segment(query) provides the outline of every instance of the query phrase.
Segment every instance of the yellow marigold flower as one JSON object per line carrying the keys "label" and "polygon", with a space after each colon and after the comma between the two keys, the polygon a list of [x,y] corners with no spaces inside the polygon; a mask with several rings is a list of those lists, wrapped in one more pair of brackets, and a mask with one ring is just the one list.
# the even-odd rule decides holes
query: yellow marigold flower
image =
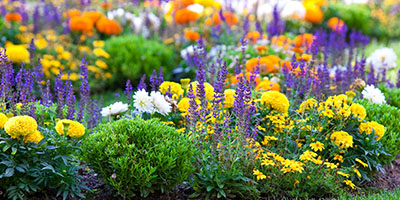
{"label": "yellow marigold flower", "polygon": [[12,61],[14,62],[12,63],[16,63],[20,64],[21,62],[26,63],[28,63],[30,58],[30,56],[29,51],[23,46],[25,45],[17,45],[9,44],[11,45],[6,45],[6,54],[8,55],[8,59]]}
{"label": "yellow marigold flower", "polygon": [[339,171],[338,170],[337,174],[342,176],[346,178],[348,178],[350,175],[346,173]]}
{"label": "yellow marigold flower", "polygon": [[167,81],[165,81],[160,85],[159,89],[162,94],[166,94],[168,91],[173,94],[179,97],[183,95],[184,91],[179,83]]}
{"label": "yellow marigold flower", "polygon": [[368,164],[357,158],[354,160],[359,163],[364,167],[368,167]]}
{"label": "yellow marigold flower", "polygon": [[377,137],[376,140],[379,140],[384,136],[385,132],[385,127],[382,125],[374,121],[370,121],[372,122],[361,123],[359,128],[359,132],[361,133],[365,133],[369,135],[373,133]]}
{"label": "yellow marigold flower", "polygon": [[288,113],[289,105],[290,105],[288,100],[286,96],[283,94],[279,92],[275,91],[266,91],[268,92],[264,92],[261,97],[261,103],[268,108],[273,110],[284,114]]}
{"label": "yellow marigold flower", "polygon": [[39,48],[37,49],[43,49],[47,47],[47,41],[43,38],[39,39],[34,41],[34,42],[36,46],[37,47]]}
{"label": "yellow marigold flower", "polygon": [[351,180],[344,180],[343,182],[347,185],[351,187],[353,190],[355,187],[354,182],[353,184]]}
{"label": "yellow marigold flower", "polygon": [[31,142],[38,143],[44,138],[40,131],[37,130],[33,133],[29,134],[24,137],[24,142],[26,143]]}
{"label": "yellow marigold flower", "polygon": [[299,159],[302,161],[305,161],[306,162],[314,159],[317,155],[317,154],[311,151],[308,150],[306,151],[301,155]]}
{"label": "yellow marigold flower", "polygon": [[4,129],[8,135],[12,138],[18,138],[21,136],[25,136],[31,134],[33,134],[37,129],[37,123],[35,119],[29,116],[17,116],[9,119],[4,125]]}
{"label": "yellow marigold flower", "polygon": [[330,136],[331,141],[339,147],[342,148],[347,149],[345,148],[353,147],[353,137],[346,132],[342,131],[337,131],[333,133],[332,132],[331,138]]}
{"label": "yellow marigold flower", "polygon": [[93,46],[96,48],[100,48],[104,47],[105,42],[102,40],[95,40],[97,41],[93,41]]}
{"label": "yellow marigold flower", "polygon": [[311,149],[316,152],[318,151],[322,151],[324,148],[324,144],[318,141],[314,143],[311,143],[310,145]]}
{"label": "yellow marigold flower", "polygon": [[66,119],[62,119],[64,120],[61,120],[57,123],[55,128],[56,130],[60,135],[64,135],[64,132],[67,131],[67,136],[75,138],[78,138],[84,135],[85,133],[85,127],[80,123],[79,122]]}
{"label": "yellow marigold flower", "polygon": [[0,129],[3,129],[5,124],[8,120],[8,118],[5,114],[1,113],[0,114]]}
{"label": "yellow marigold flower", "polygon": [[234,103],[235,97],[235,90],[231,89],[228,89],[224,91],[225,101],[225,108],[232,108]]}
{"label": "yellow marigold flower", "polygon": [[[204,83],[205,95],[206,99],[211,100],[215,99],[214,98],[214,89],[212,85],[208,83]],[[199,83],[196,81],[191,83],[190,83],[189,87],[193,87],[193,91],[194,95],[197,95],[197,87]]]}
{"label": "yellow marigold flower", "polygon": [[263,173],[256,169],[253,170],[253,175],[255,175],[257,179],[258,180],[263,179],[267,178],[266,177]]}
{"label": "yellow marigold flower", "polygon": [[189,101],[190,103],[190,99],[185,97],[186,98],[182,98],[177,105],[180,112],[184,113],[188,112],[188,110],[190,106]]}
{"label": "yellow marigold flower", "polygon": [[95,48],[93,51],[94,54],[99,57],[103,57],[107,59],[111,56],[104,50],[100,48]]}
{"label": "yellow marigold flower", "polygon": [[367,115],[366,110],[362,105],[355,103],[353,103],[350,107],[350,109],[353,115],[361,119],[365,119],[366,115]]}

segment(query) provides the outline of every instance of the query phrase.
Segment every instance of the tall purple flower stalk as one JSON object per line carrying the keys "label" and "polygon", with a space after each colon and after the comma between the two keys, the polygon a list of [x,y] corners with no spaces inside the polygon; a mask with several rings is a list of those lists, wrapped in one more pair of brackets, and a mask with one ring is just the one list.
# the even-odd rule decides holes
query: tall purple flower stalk
{"label": "tall purple flower stalk", "polygon": [[273,11],[273,17],[272,21],[268,24],[266,28],[266,31],[270,37],[275,36],[281,35],[284,33],[285,29],[285,24],[284,20],[282,20],[280,16],[280,12],[277,5],[275,5]]}
{"label": "tall purple flower stalk", "polygon": [[81,102],[80,100],[79,111],[77,117],[78,121],[82,121],[84,117],[85,110],[87,109],[88,104],[90,100],[90,88],[88,80],[88,70],[86,60],[84,57],[81,62],[80,70],[81,69],[80,75],[81,81],[80,94]]}

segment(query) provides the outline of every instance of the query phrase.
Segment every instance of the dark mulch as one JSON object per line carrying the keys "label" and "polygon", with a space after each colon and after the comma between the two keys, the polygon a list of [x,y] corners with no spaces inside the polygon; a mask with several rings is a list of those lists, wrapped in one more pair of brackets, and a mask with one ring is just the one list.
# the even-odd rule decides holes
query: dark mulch
{"label": "dark mulch", "polygon": [[386,173],[380,173],[375,176],[373,180],[365,184],[368,187],[377,188],[375,189],[384,190],[392,190],[397,189],[400,185],[400,156],[398,156],[396,160],[392,162],[392,164],[385,167]]}

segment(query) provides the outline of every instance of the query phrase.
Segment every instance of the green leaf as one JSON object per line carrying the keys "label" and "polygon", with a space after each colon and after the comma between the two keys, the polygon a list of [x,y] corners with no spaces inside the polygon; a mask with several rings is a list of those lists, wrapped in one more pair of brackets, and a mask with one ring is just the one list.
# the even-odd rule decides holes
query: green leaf
{"label": "green leaf", "polygon": [[5,177],[10,177],[14,175],[14,168],[7,168],[4,174],[2,175]]}

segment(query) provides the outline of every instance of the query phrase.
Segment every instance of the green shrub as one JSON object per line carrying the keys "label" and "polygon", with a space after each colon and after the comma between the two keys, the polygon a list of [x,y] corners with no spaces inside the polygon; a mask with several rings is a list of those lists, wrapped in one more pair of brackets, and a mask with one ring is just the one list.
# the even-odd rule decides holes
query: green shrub
{"label": "green shrub", "polygon": [[400,128],[399,124],[400,118],[399,114],[400,109],[394,107],[386,104],[380,105],[371,103],[364,99],[362,100],[358,100],[357,104],[358,103],[364,106],[367,111],[367,117],[364,119],[367,121],[375,121],[383,125],[386,129],[385,134],[380,140],[384,148],[385,146],[385,151],[391,155],[381,155],[380,158],[383,162],[383,163],[388,164],[395,159],[400,152]]}
{"label": "green shrub", "polygon": [[118,76],[114,76],[112,79],[113,84],[118,88],[125,83],[128,79],[132,81],[132,83],[138,83],[142,75],[145,74],[150,75],[155,70],[159,70],[160,67],[163,67],[164,75],[166,79],[170,78],[172,69],[174,68],[173,49],[160,42],[153,40],[149,40],[139,36],[133,35],[127,35],[123,36],[115,37],[106,41],[105,48],[110,55],[110,59],[106,60],[108,65],[113,74],[118,74]]}
{"label": "green shrub", "polygon": [[157,119],[145,120],[138,118],[131,119],[122,119],[109,124],[102,125],[97,128],[94,134],[90,135],[83,143],[83,157],[86,161],[96,172],[100,174],[104,181],[117,191],[118,194],[124,198],[129,198],[135,196],[138,192],[142,196],[146,196],[157,191],[166,192],[176,187],[176,185],[182,183],[192,172],[191,158],[194,154],[194,150],[190,145],[191,142],[187,135],[180,134],[173,128],[163,124]]}
{"label": "green shrub", "polygon": [[400,89],[398,88],[387,88],[384,84],[380,84],[382,85],[379,85],[379,89],[383,92],[389,105],[399,108],[400,108]]}

